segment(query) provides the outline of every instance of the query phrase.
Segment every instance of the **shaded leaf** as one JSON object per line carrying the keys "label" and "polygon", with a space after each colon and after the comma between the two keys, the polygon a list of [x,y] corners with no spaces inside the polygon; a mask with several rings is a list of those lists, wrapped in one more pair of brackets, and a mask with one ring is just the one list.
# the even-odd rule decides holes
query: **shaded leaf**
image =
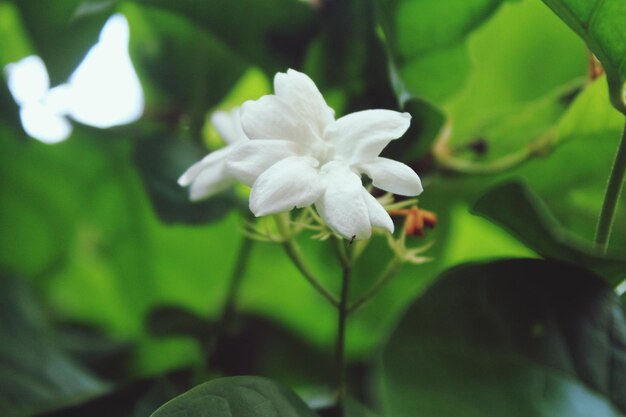
{"label": "shaded leaf", "polygon": [[297,67],[308,42],[314,30],[314,10],[303,2],[288,0],[214,0],[208,1],[182,0],[174,2],[167,0],[133,0],[139,3],[162,8],[186,17],[197,23],[231,48],[254,63],[259,64],[271,73],[284,70],[292,65]]}
{"label": "shaded leaf", "polygon": [[385,398],[386,414],[398,417],[424,415],[433,417],[457,415],[472,417],[490,415],[508,417],[580,417],[592,415],[600,417],[622,417],[626,411],[626,326],[623,308],[613,291],[596,275],[574,266],[552,261],[518,259],[461,266],[448,271],[411,306],[391,336],[383,352],[381,385]]}
{"label": "shaded leaf", "polygon": [[620,258],[615,255],[604,255],[600,249],[594,249],[591,243],[570,234],[560,225],[537,195],[520,183],[506,183],[492,189],[479,198],[472,209],[474,213],[483,216],[504,228],[523,242],[530,248],[545,258],[566,261],[586,267],[595,271],[604,277],[613,285],[617,285],[626,278],[626,259]]}
{"label": "shaded leaf", "polygon": [[626,115],[626,34],[623,29],[626,24],[626,3],[621,0],[543,0],[550,8],[584,40],[589,48],[598,58],[602,63],[607,75],[612,103],[620,111]]}
{"label": "shaded leaf", "polygon": [[39,414],[36,417],[82,417],[86,416],[95,417],[148,417],[165,401],[189,389],[192,372],[187,369],[180,369],[165,374],[141,379],[121,385],[104,395],[89,399],[85,401],[52,411]]}
{"label": "shaded leaf", "polygon": [[0,413],[4,416],[21,416],[71,403],[83,398],[98,395],[108,390],[107,386],[77,365],[59,346],[49,325],[45,319],[42,310],[24,283],[17,279],[1,276],[0,281],[0,339],[4,342],[0,343],[0,387]]}
{"label": "shaded leaf", "polygon": [[177,417],[181,416],[190,417],[242,417],[252,415],[256,417],[314,417],[315,413],[293,392],[277,383],[265,378],[250,376],[241,376],[217,379],[198,386],[165,404],[154,413],[151,417]]}

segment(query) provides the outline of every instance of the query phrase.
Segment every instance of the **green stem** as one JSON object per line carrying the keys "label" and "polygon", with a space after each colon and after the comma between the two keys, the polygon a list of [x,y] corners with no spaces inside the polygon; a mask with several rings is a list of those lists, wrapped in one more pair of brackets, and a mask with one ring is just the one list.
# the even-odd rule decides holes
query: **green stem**
{"label": "green stem", "polygon": [[389,263],[383,272],[369,290],[367,291],[348,308],[348,313],[351,314],[355,312],[372,299],[390,280],[394,278],[401,267],[403,263],[402,259],[397,256],[395,256]]}
{"label": "green stem", "polygon": [[334,306],[338,306],[339,302],[334,295],[329,292],[319,281],[307,266],[305,262],[301,251],[294,237],[292,236],[289,225],[289,219],[282,214],[274,215],[274,218],[278,228],[284,240],[282,244],[288,256],[304,277],[316,290]]}
{"label": "green stem", "polygon": [[595,240],[596,245],[606,252],[608,248],[609,241],[615,217],[616,211],[626,172],[626,127],[625,128],[617,152],[608,183],[596,231]]}
{"label": "green stem", "polygon": [[346,377],[345,354],[345,347],[346,327],[348,315],[348,308],[349,290],[351,274],[351,268],[349,264],[343,264],[342,269],[342,286],[339,305],[338,306],[338,329],[336,345],[336,360],[337,382],[337,402],[340,406],[346,392]]}
{"label": "green stem", "polygon": [[244,239],[241,244],[236,258],[235,265],[230,278],[226,298],[221,316],[221,323],[223,325],[229,322],[234,314],[236,307],[236,302],[239,292],[244,274],[247,267],[254,241],[254,240],[247,236],[244,236]]}

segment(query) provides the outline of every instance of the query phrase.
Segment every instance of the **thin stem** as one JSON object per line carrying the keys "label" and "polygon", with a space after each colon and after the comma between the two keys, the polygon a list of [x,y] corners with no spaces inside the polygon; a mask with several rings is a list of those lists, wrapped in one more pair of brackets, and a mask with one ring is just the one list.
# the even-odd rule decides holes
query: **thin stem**
{"label": "thin stem", "polygon": [[307,266],[305,262],[301,251],[295,239],[290,233],[288,221],[281,214],[274,216],[274,218],[279,230],[284,239],[285,239],[282,244],[288,256],[304,277],[316,290],[334,306],[338,306],[339,302],[334,295],[325,288],[323,286]]}
{"label": "thin stem", "polygon": [[348,264],[344,264],[342,268],[342,286],[340,300],[338,307],[338,329],[336,345],[336,360],[337,382],[337,403],[340,405],[346,392],[346,377],[345,354],[345,345],[346,327],[348,315],[348,306],[349,290],[351,274],[351,266]]}
{"label": "thin stem", "polygon": [[390,280],[394,278],[401,267],[403,263],[402,259],[397,256],[395,256],[388,264],[384,271],[368,291],[367,291],[348,308],[348,313],[351,314],[355,312],[372,299]]}
{"label": "thin stem", "polygon": [[253,246],[254,240],[247,236],[245,236],[240,246],[230,278],[226,297],[221,316],[221,320],[222,324],[229,322],[235,312],[236,306],[236,302],[241,285],[242,280],[249,261],[251,251]]}
{"label": "thin stem", "polygon": [[617,151],[617,152],[608,183],[603,204],[596,231],[595,240],[596,245],[606,252],[608,248],[609,241],[614,221],[617,207],[626,172],[626,126]]}

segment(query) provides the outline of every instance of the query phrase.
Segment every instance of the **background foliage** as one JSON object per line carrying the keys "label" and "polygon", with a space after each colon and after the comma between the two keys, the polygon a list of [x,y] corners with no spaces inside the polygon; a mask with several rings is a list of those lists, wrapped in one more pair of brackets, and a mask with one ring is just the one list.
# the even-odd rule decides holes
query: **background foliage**
{"label": "background foliage", "polygon": [[[272,378],[281,384],[258,378],[217,380],[178,398],[221,417],[223,400],[232,405],[232,416],[245,415],[250,404],[270,404],[257,415],[312,416],[310,409],[282,385],[289,386],[318,411],[329,404],[336,313],[307,285],[277,244],[259,243],[245,249],[241,231],[248,217],[244,190],[237,189],[195,206],[175,181],[184,169],[220,143],[207,115],[271,92],[272,74],[290,67],[302,70],[314,79],[338,115],[368,108],[404,109],[413,115],[411,130],[385,152],[413,166],[426,185],[419,206],[437,213],[440,223],[422,240],[414,238],[412,245],[432,244],[427,265],[405,266],[394,280],[349,322],[347,345],[353,399],[345,404],[345,415],[380,415],[479,416],[626,416],[626,332],[623,302],[611,290],[626,277],[626,204],[620,205],[608,255],[593,249],[591,243],[612,162],[623,127],[626,7],[622,1],[387,0],[306,2],[293,0],[55,0],[0,0],[0,67],[33,53],[45,59],[53,85],[64,82],[96,39],[105,20],[114,12],[123,12],[131,24],[131,55],[146,95],[147,108],[140,122],[104,131],[77,125],[70,140],[52,147],[25,136],[5,82],[0,87],[0,336],[0,414],[8,416],[149,416],[162,404],[191,387],[221,376],[252,374]],[[363,292],[386,264],[390,252],[383,237],[373,239],[356,270],[352,294]],[[326,248],[305,236],[300,240],[313,267],[332,290],[339,291],[339,271]],[[219,320],[240,250],[251,251],[236,303],[237,314],[226,328]],[[607,76],[590,80],[586,43],[603,63]],[[156,417],[177,415],[175,403],[160,410]],[[265,398],[249,398],[251,385]],[[532,260],[491,260],[499,258],[536,258]],[[451,135],[440,133],[449,123]]]}

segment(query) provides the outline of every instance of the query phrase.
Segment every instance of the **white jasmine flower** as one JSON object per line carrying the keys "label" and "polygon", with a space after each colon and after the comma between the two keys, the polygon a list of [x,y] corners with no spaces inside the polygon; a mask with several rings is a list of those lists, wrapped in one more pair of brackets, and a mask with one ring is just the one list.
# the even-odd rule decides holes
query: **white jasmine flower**
{"label": "white jasmine flower", "polygon": [[223,190],[234,183],[237,180],[226,170],[226,161],[236,144],[249,140],[241,128],[239,107],[230,112],[218,111],[211,116],[211,122],[227,145],[226,147],[210,153],[205,158],[191,166],[179,179],[178,182],[181,186],[186,186],[191,185],[190,190],[190,197],[192,201],[196,201],[207,198]]}
{"label": "white jasmine flower", "polygon": [[228,151],[227,172],[251,187],[250,208],[256,216],[263,216],[313,204],[329,227],[345,238],[365,239],[371,235],[372,227],[380,227],[393,232],[393,222],[383,207],[362,185],[361,174],[369,176],[376,187],[396,194],[412,196],[422,193],[422,185],[416,173],[405,164],[378,156],[391,140],[401,137],[410,126],[410,114],[388,110],[367,110],[349,114],[335,121],[333,109],[329,108],[313,81],[304,74],[293,70],[275,75],[274,84],[275,94],[265,96],[258,100],[245,103],[241,110],[241,122],[245,133],[250,140]]}

